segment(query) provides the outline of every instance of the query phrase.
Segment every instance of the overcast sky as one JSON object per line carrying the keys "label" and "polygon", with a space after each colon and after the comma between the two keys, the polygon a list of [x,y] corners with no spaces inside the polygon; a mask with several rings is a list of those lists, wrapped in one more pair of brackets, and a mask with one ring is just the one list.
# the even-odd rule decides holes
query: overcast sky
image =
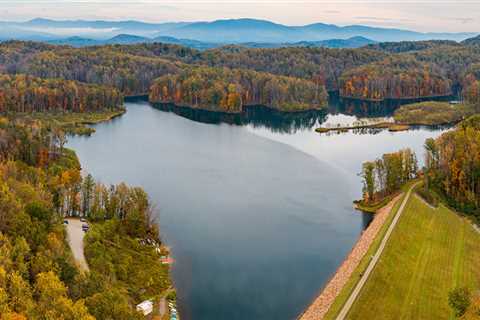
{"label": "overcast sky", "polygon": [[363,1],[357,0],[341,1],[305,0],[301,1],[269,0],[235,0],[214,1],[196,0],[182,1],[142,0],[138,1],[114,0],[78,0],[74,1],[64,0],[15,0],[0,0],[0,20],[26,20],[37,17],[60,19],[97,19],[116,20],[133,19],[154,22],[181,21],[207,21],[228,18],[259,18],[290,25],[302,25],[317,22],[331,23],[341,25],[358,24],[411,29],[421,31],[447,31],[456,32],[463,31],[480,32],[480,0],[468,1],[425,0],[421,1],[403,0]]}

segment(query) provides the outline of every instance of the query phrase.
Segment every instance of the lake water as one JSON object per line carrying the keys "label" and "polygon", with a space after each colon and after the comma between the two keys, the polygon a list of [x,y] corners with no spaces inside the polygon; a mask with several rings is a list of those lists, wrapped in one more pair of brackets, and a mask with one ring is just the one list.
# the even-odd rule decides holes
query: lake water
{"label": "lake water", "polygon": [[[175,261],[172,272],[177,291],[180,315],[184,320],[247,319],[292,320],[311,302],[347,254],[371,218],[352,209],[352,200],[360,198],[361,184],[358,175],[362,162],[408,146],[423,158],[422,144],[426,138],[438,136],[442,132],[423,129],[394,133],[375,131],[364,134],[353,133],[321,135],[312,130],[321,123],[347,123],[355,120],[358,110],[333,108],[330,112],[310,112],[292,115],[283,115],[260,108],[251,108],[245,116],[221,115],[168,107],[155,108],[144,102],[129,102],[125,116],[95,126],[97,132],[91,137],[72,137],[67,146],[76,150],[84,169],[106,184],[123,182],[144,187],[157,207],[163,240],[171,247]],[[390,116],[380,113],[372,116]]]}

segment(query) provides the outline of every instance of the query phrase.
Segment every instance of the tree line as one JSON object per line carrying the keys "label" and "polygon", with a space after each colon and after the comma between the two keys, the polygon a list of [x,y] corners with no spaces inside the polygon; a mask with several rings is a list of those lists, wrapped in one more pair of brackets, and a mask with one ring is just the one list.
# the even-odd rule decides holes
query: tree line
{"label": "tree line", "polygon": [[[296,78],[312,82],[328,91],[338,91],[345,97],[374,100],[405,98],[416,98],[457,93],[466,89],[465,82],[471,66],[480,63],[480,48],[444,41],[404,42],[382,44],[356,49],[300,48],[277,48],[267,49],[230,46],[203,51],[186,48],[180,46],[156,43],[129,45],[114,45],[79,48],[46,45],[30,42],[11,41],[0,44],[0,72],[12,74],[24,73],[43,78],[58,78],[113,87],[125,95],[147,95],[154,80],[172,74],[183,78],[185,73],[191,73],[192,66],[198,66],[256,71],[255,75],[261,77],[266,74]],[[158,97],[158,92],[154,92],[154,96]],[[225,82],[221,86],[229,86]],[[307,101],[308,95],[303,100]]]}
{"label": "tree line", "polygon": [[262,105],[284,111],[292,111],[323,108],[327,102],[327,94],[323,86],[310,81],[294,78],[280,76],[248,70],[221,68],[196,67],[187,69],[178,74],[164,76],[156,80],[150,89],[150,102],[173,103],[177,105],[197,107],[218,111],[233,112],[241,112],[244,106],[253,105]]}
{"label": "tree line", "polygon": [[452,90],[451,81],[438,70],[427,64],[418,62],[410,57],[405,56],[403,57],[388,58],[382,61],[367,65],[345,72],[340,80],[340,95],[344,97],[355,98],[365,100],[404,99],[414,99],[420,97],[430,97],[452,95]]}
{"label": "tree line", "polygon": [[425,184],[427,189],[432,189],[444,197],[451,206],[459,210],[475,216],[478,219],[480,219],[480,116],[475,115],[461,123],[456,129],[445,133],[437,139],[428,139],[425,144],[426,154]]}
{"label": "tree line", "polygon": [[147,95],[152,81],[156,78],[169,73],[174,73],[178,71],[176,63],[157,57],[152,58],[144,56],[128,54],[109,46],[104,47],[84,48],[58,47],[45,45],[40,46],[32,42],[24,42],[12,41],[0,44],[0,71],[13,74],[23,73],[43,78],[73,80],[81,82],[108,86],[116,89],[125,95]]}
{"label": "tree line", "polygon": [[28,75],[14,75],[0,74],[0,112],[91,112],[116,109],[123,104],[123,96],[118,90],[108,87],[103,86],[86,84],[78,82],[59,79],[44,79]]}
{"label": "tree line", "polygon": [[361,176],[363,180],[363,202],[366,204],[371,204],[383,199],[388,196],[393,194],[399,190],[405,183],[417,176],[418,172],[418,165],[415,153],[408,149],[404,149],[397,152],[384,154],[381,158],[379,158],[374,161],[365,162],[362,167]]}

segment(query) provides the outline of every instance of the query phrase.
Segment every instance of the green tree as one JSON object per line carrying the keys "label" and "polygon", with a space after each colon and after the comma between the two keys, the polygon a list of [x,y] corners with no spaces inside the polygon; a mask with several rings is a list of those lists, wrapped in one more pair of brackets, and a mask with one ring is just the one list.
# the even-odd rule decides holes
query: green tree
{"label": "green tree", "polygon": [[36,313],[38,314],[39,319],[45,320],[54,319],[85,320],[95,320],[89,313],[81,300],[74,304],[67,296],[67,289],[57,276],[52,271],[44,273],[37,274],[35,285],[35,297],[37,301]]}
{"label": "green tree", "polygon": [[88,217],[90,216],[91,211],[91,207],[94,189],[95,187],[95,182],[91,174],[89,174],[83,179],[82,188],[82,212],[83,216]]}
{"label": "green tree", "polygon": [[450,292],[448,298],[449,304],[454,311],[456,316],[456,317],[460,317],[464,315],[471,303],[471,293],[469,289],[465,287],[461,287],[455,289]]}
{"label": "green tree", "polygon": [[12,272],[8,277],[8,287],[9,305],[12,311],[25,314],[32,314],[34,307],[34,303],[32,297],[32,293],[31,289],[29,285],[22,277],[18,272]]}
{"label": "green tree", "polygon": [[373,162],[365,162],[363,165],[362,176],[364,180],[363,182],[364,188],[363,186],[364,199],[368,202],[374,200],[376,187],[375,170],[375,163]]}

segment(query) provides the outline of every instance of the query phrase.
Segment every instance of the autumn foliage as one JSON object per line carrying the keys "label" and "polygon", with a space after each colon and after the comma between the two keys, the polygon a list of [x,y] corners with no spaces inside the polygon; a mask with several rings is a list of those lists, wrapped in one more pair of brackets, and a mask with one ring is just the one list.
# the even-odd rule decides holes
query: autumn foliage
{"label": "autumn foliage", "polygon": [[150,102],[173,103],[177,105],[228,112],[241,112],[243,106],[254,105],[263,105],[283,111],[292,111],[323,108],[326,104],[327,94],[324,87],[313,82],[296,78],[286,77],[248,70],[221,68],[195,67],[187,69],[179,74],[165,76],[157,79],[150,89]]}
{"label": "autumn foliage", "polygon": [[[140,188],[131,188],[123,184],[116,186],[107,186],[95,182],[91,176],[81,177],[78,160],[73,152],[65,148],[65,136],[60,128],[35,120],[2,118],[0,120],[0,319],[25,319],[34,320],[57,319],[82,320],[107,319],[130,320],[143,319],[134,306],[147,298],[160,294],[170,286],[168,266],[162,265],[159,259],[160,254],[152,243],[159,244],[159,234],[152,216],[152,209],[146,193]],[[85,216],[92,222],[86,241],[87,255],[90,271],[84,274],[77,267],[67,242],[63,221],[65,216]],[[149,239],[149,245],[142,244],[139,239]]]}
{"label": "autumn foliage", "polygon": [[26,75],[0,75],[0,112],[10,111],[17,112],[49,112],[53,111],[70,112],[91,112],[119,108],[123,103],[123,96],[118,90],[102,86],[85,84],[73,81],[57,79],[43,79]]}
{"label": "autumn foliage", "polygon": [[344,73],[340,81],[340,95],[344,97],[380,101],[386,99],[413,99],[421,97],[430,97],[451,95],[452,91],[451,86],[452,82],[438,70],[431,65],[419,62],[409,57],[405,59],[395,58],[389,58],[379,62],[362,66]]}
{"label": "autumn foliage", "polygon": [[451,205],[462,211],[473,214],[480,219],[480,117],[476,115],[465,121],[455,130],[445,133],[436,140],[431,139],[426,142],[427,172],[428,185],[444,195]]}
{"label": "autumn foliage", "polygon": [[362,167],[362,171],[361,175],[363,179],[363,193],[364,197],[363,201],[367,204],[378,201],[396,192],[407,182],[417,176],[418,166],[415,153],[409,149],[405,149],[397,152],[384,154],[381,158],[379,158],[374,161],[365,162]]}

